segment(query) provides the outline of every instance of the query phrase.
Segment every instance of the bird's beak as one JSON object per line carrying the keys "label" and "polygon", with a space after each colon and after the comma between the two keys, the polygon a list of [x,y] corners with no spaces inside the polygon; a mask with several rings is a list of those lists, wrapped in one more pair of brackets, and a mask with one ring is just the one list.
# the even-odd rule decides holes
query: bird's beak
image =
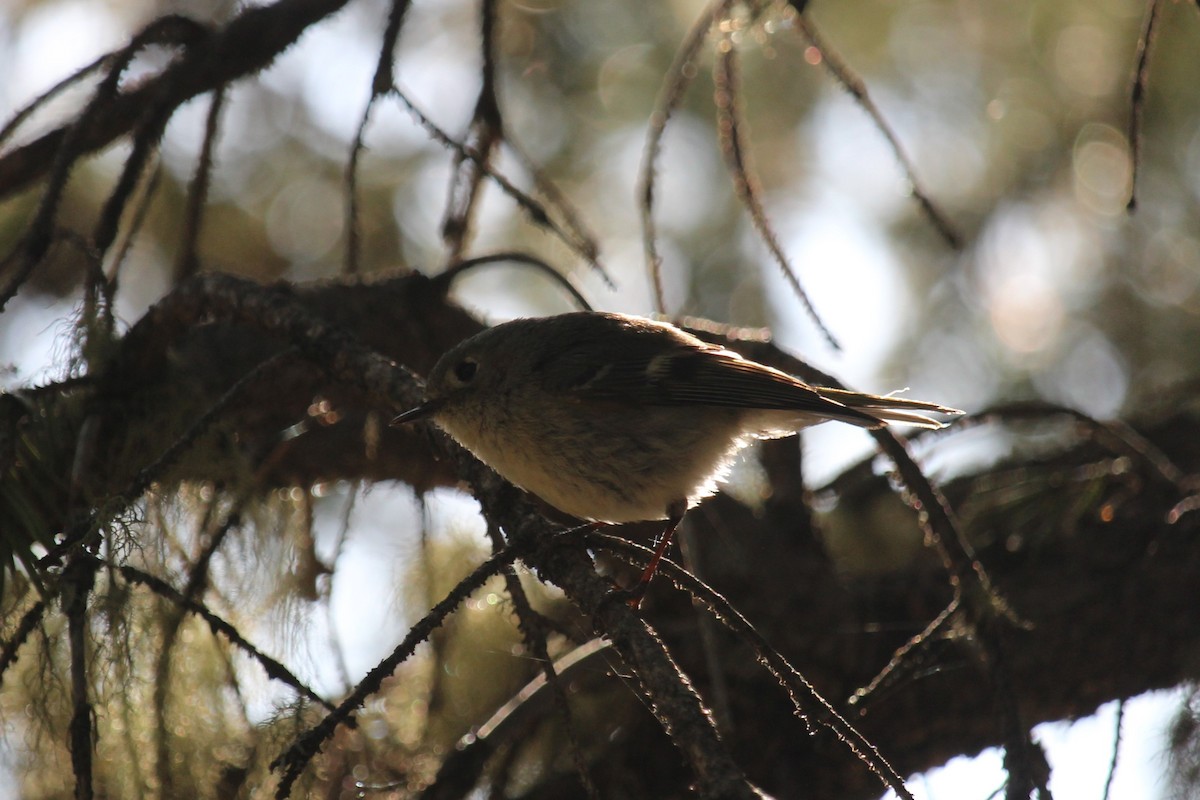
{"label": "bird's beak", "polygon": [[425,402],[393,418],[390,423],[391,426],[398,426],[432,417],[444,406],[445,402],[444,398],[436,398]]}

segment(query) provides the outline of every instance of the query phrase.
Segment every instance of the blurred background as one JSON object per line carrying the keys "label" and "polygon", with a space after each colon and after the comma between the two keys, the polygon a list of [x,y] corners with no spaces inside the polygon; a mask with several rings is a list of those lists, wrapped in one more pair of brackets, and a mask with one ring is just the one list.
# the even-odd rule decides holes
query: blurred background
{"label": "blurred background", "polygon": [[[768,215],[813,305],[842,348],[831,348],[773,262],[726,176],[714,116],[711,46],[695,64],[696,77],[663,140],[655,209],[667,313],[770,328],[780,345],[864,392],[898,389],[971,411],[1002,400],[1042,398],[1103,418],[1139,419],[1197,377],[1200,335],[1200,16],[1192,3],[1162,3],[1146,81],[1139,156],[1129,138],[1136,53],[1150,4],[1128,0],[1050,0],[998,3],[975,0],[812,3],[806,15],[864,85],[914,165],[916,180],[963,236],[960,250],[947,245],[913,198],[909,176],[864,108],[827,72],[825,55],[803,36],[792,9],[779,4],[735,27],[753,158]],[[614,288],[492,185],[484,193],[472,251],[522,249],[537,253],[567,274],[597,308],[642,314],[656,312],[643,249],[637,190],[648,125],[674,52],[705,6],[693,0],[518,0],[500,3],[499,94],[509,137],[559,190],[594,235]],[[201,265],[266,281],[327,279],[343,273],[347,235],[345,165],[368,98],[388,3],[359,0],[311,30],[259,77],[232,85],[225,104],[206,221],[198,246]],[[447,261],[441,226],[452,170],[451,156],[395,98],[384,98],[372,109],[358,175],[363,272],[409,267],[433,274]],[[226,2],[155,3],[136,0],[10,0],[0,10],[0,114],[4,119],[162,13],[177,12],[219,24],[242,7]],[[404,570],[411,545],[394,542],[378,521],[399,515],[484,546],[473,504],[447,491],[416,507],[410,495],[379,489],[355,501],[355,536],[337,544],[340,584],[331,587],[332,618],[339,627],[348,674],[357,675],[387,651],[410,613],[400,598],[367,612],[351,587],[385,586]],[[442,130],[463,137],[479,90],[478,6],[464,0],[414,2],[397,49],[396,83]],[[200,150],[210,98],[185,105],[166,127],[154,200],[123,266],[116,314],[128,326],[171,287],[179,251],[179,221]],[[0,360],[8,387],[42,382],[65,374],[84,272],[68,248],[59,248],[0,317]],[[1180,697],[1163,694],[1130,705],[1112,797],[1167,797],[1164,732]],[[1113,741],[1115,708],[1081,723],[1044,726],[1059,798],[1101,798]],[[457,286],[458,298],[488,321],[570,310],[570,299],[543,277],[503,265],[474,272]],[[67,189],[61,222],[89,232],[129,148],[120,142],[77,168]],[[1004,779],[998,755],[989,753],[913,782],[918,796],[988,799]],[[867,437],[828,425],[805,436],[806,477],[818,486],[871,451]],[[93,81],[67,91],[14,132],[5,149],[24,143],[78,113]],[[7,253],[38,203],[37,187],[0,199],[0,249]],[[996,432],[981,433],[961,458],[997,459],[1011,444]],[[149,49],[122,79],[129,85],[160,70],[171,54]],[[519,187],[533,186],[524,161],[503,148],[496,166]],[[338,517],[353,492],[331,486],[317,513]],[[335,684],[337,670],[321,655],[310,665],[315,679]],[[10,728],[9,747],[21,749],[22,735]]]}

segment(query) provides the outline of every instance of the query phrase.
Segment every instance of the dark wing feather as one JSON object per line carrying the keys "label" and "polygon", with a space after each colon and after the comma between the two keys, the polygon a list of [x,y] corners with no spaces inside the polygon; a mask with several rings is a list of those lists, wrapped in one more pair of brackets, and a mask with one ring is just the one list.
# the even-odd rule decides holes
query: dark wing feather
{"label": "dark wing feather", "polygon": [[651,321],[600,313],[562,315],[577,319],[580,324],[567,329],[564,338],[554,344],[545,360],[533,364],[532,371],[548,389],[599,399],[647,403],[654,402],[654,388],[646,378],[651,361],[665,352],[682,352],[693,347],[686,334]]}
{"label": "dark wing feather", "polygon": [[639,406],[703,406],[745,409],[789,411],[876,428],[888,420],[935,428],[942,424],[918,412],[961,413],[932,403],[824,388],[814,389],[793,376],[747,359],[666,325],[617,315],[591,314],[559,345],[552,358],[533,366],[547,389],[583,400],[600,401]]}
{"label": "dark wing feather", "polygon": [[782,372],[754,363],[723,349],[664,333],[660,336],[641,336],[625,340],[619,352],[600,354],[591,347],[581,346],[558,360],[565,369],[562,377],[571,376],[562,388],[583,398],[641,405],[672,406],[698,405],[731,408],[794,411],[871,426],[880,424],[877,418],[825,398],[799,380]]}
{"label": "dark wing feather", "polygon": [[729,351],[713,348],[705,351],[684,353],[671,357],[662,369],[661,385],[673,404],[697,404],[737,408],[792,411],[868,425],[878,425],[876,418],[826,398],[803,382],[785,373],[745,359]]}

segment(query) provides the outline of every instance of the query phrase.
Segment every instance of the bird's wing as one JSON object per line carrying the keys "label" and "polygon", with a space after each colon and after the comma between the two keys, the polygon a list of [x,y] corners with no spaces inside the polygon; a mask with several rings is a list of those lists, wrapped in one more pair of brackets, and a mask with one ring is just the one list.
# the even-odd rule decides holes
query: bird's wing
{"label": "bird's wing", "polygon": [[920,412],[954,415],[962,412],[932,403],[891,396],[877,396],[837,389],[815,388],[786,373],[749,360],[733,352],[705,342],[675,328],[638,320],[608,316],[588,319],[597,329],[578,334],[576,341],[561,343],[552,363],[534,366],[553,374],[541,376],[547,387],[568,397],[636,406],[703,406],[774,411],[790,411],[820,419],[834,419],[866,427],[878,427],[885,421],[905,422],[922,427],[938,428],[942,423]]}
{"label": "bird's wing", "polygon": [[582,347],[558,363],[573,365],[563,373],[571,375],[562,388],[582,399],[622,402],[634,405],[683,406],[696,405],[731,408],[793,411],[870,427],[880,425],[879,419],[836,400],[827,399],[799,380],[785,373],[748,360],[715,346],[695,344],[685,341],[670,342],[664,349],[662,340],[642,346],[626,346],[617,352],[599,354]]}

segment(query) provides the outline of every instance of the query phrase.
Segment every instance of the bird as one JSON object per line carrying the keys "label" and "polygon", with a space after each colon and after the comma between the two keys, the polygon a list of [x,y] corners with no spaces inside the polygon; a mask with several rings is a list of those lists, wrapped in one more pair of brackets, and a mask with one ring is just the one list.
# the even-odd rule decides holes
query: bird
{"label": "bird", "polygon": [[956,416],[963,412],[937,403],[809,385],[794,376],[701,339],[668,322],[610,312],[582,311],[549,316],[517,319],[485,329],[442,354],[426,379],[423,402],[392,420],[394,426],[428,418],[505,479],[568,515],[599,524],[665,519],[652,559],[628,595],[636,609],[687,509],[716,491],[739,450],[754,440],[784,437],[824,421],[837,421],[872,430],[896,421],[928,429],[944,426],[935,416]]}

